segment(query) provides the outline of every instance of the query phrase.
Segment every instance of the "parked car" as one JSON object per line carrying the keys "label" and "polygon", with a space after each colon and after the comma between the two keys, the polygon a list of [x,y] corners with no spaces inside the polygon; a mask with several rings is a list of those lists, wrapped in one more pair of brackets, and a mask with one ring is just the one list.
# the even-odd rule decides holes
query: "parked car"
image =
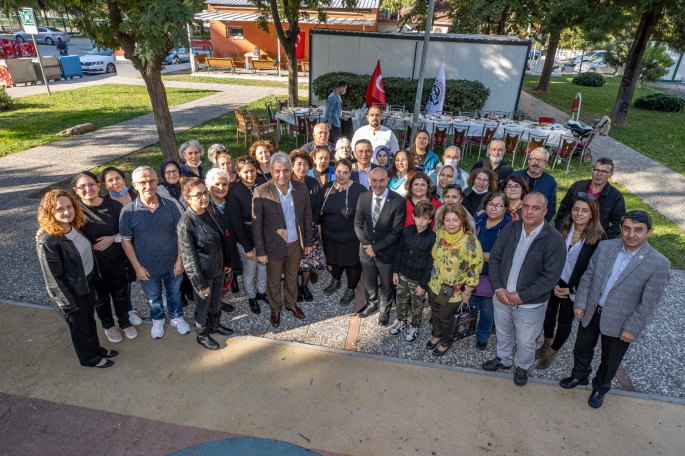
{"label": "parked car", "polygon": [[595,72],[603,74],[608,74],[613,75],[616,71],[616,69],[606,64],[604,60],[600,58],[589,62],[585,62],[579,63],[574,67],[574,71],[578,73],[579,69],[581,73],[586,72]]}
{"label": "parked car", "polygon": [[[597,51],[592,51],[582,56],[583,62],[595,60],[603,57],[608,52],[605,50],[599,50]],[[578,55],[571,60],[572,65],[577,65],[581,60],[581,55]]]}
{"label": "parked car", "polygon": [[80,57],[81,65],[84,73],[116,73],[115,55],[112,49],[106,49],[94,48],[87,54]]}
{"label": "parked car", "polygon": [[557,50],[556,53],[555,58],[559,60],[565,61],[568,60],[569,56],[569,54],[567,50]]}
{"label": "parked car", "polygon": [[[190,62],[190,55],[187,48],[179,48],[177,49],[172,49],[168,55],[162,63],[165,65],[172,64],[186,63]],[[192,48],[192,53],[196,55],[198,54],[196,50]]]}
{"label": "parked car", "polygon": [[[37,43],[49,45],[53,45],[57,42],[57,38],[61,38],[62,42],[69,42],[70,38],[67,33],[53,27],[38,27],[38,33],[35,37]],[[21,31],[14,33],[13,38],[19,42],[31,41],[33,37],[29,34]]]}
{"label": "parked car", "polygon": [[540,58],[541,54],[541,52],[540,50],[532,49],[529,52],[529,60],[534,59]]}
{"label": "parked car", "polygon": [[[563,73],[564,69],[564,64],[556,60],[554,61],[553,72],[556,73]],[[530,59],[527,63],[527,71],[532,71],[535,67],[535,61]],[[545,61],[541,61],[537,66],[538,71],[542,71],[543,66]]]}

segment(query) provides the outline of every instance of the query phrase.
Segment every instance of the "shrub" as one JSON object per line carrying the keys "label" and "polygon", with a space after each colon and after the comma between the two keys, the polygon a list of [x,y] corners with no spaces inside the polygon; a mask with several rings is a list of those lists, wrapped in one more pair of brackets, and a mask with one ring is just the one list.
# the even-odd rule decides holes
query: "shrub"
{"label": "shrub", "polygon": [[[345,72],[332,72],[317,77],[312,84],[313,91],[317,98],[325,100],[336,87],[339,80],[345,80],[348,84],[347,92],[343,98],[343,106],[346,111],[360,108],[365,103],[366,91],[371,75],[361,75]],[[485,85],[478,81],[460,80],[447,80],[445,100],[443,110],[452,112],[481,110],[485,104],[491,92]],[[386,95],[386,101],[391,105],[404,105],[408,111],[413,111],[418,81],[410,78],[389,77],[383,79]],[[433,85],[435,79],[424,79],[421,104],[425,105]]]}
{"label": "shrub", "polygon": [[639,98],[634,102],[634,106],[641,109],[666,112],[680,112],[685,110],[685,100],[677,96],[661,93],[655,93],[653,94]]}
{"label": "shrub", "polygon": [[4,87],[0,87],[0,111],[10,110],[12,107],[14,103],[14,99],[11,98],[9,94],[7,94]]}
{"label": "shrub", "polygon": [[601,74],[589,72],[587,73],[583,73],[573,78],[572,82],[577,85],[593,87],[600,87],[604,85],[606,81],[604,77]]}

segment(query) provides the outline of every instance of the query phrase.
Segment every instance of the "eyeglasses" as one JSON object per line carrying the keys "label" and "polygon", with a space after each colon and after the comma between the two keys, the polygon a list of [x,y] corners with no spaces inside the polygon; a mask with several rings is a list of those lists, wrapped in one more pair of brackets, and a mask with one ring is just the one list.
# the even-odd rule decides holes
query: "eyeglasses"
{"label": "eyeglasses", "polygon": [[505,205],[501,204],[490,203],[486,206],[490,209],[495,209],[500,210],[505,207],[503,206]]}
{"label": "eyeglasses", "polygon": [[165,171],[164,175],[175,175],[179,174],[179,171],[175,169],[173,170],[171,170]]}
{"label": "eyeglasses", "polygon": [[542,164],[543,163],[547,163],[548,160],[545,159],[541,159],[535,158],[528,161],[531,163],[538,163]]}
{"label": "eyeglasses", "polygon": [[97,184],[92,182],[89,183],[77,186],[75,187],[79,190],[84,190],[87,188],[93,188],[97,187]]}
{"label": "eyeglasses", "polygon": [[200,192],[196,194],[187,196],[197,198],[199,199],[206,198],[208,197],[210,192],[207,190],[203,191],[205,192]]}
{"label": "eyeglasses", "polygon": [[523,187],[519,184],[509,184],[505,186],[505,189],[512,190],[520,189]]}
{"label": "eyeglasses", "polygon": [[609,171],[600,169],[593,168],[592,172],[603,176],[610,174],[613,171]]}
{"label": "eyeglasses", "polygon": [[151,180],[135,182],[134,183],[141,186],[152,185],[156,184],[158,182],[157,179],[149,179]]}
{"label": "eyeglasses", "polygon": [[577,195],[581,197],[585,197],[591,200],[595,200],[597,199],[594,195],[586,193],[587,192],[578,192],[578,194]]}

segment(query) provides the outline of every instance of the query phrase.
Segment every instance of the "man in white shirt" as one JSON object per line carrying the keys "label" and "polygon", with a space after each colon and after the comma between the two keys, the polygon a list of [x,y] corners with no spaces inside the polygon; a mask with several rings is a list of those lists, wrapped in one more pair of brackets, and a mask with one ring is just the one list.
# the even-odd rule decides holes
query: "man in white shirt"
{"label": "man in white shirt", "polygon": [[372,150],[375,150],[377,146],[382,145],[386,146],[390,151],[392,157],[399,151],[399,146],[398,141],[394,133],[388,128],[381,125],[382,112],[379,106],[371,106],[367,112],[367,119],[369,124],[361,127],[355,131],[351,145],[352,149],[354,150],[356,142],[361,139],[366,139],[370,141],[372,145]]}

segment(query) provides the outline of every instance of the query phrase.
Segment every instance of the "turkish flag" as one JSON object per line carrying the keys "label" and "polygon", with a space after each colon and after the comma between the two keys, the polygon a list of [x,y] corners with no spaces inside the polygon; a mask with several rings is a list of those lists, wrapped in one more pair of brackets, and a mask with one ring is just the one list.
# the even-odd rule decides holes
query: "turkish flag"
{"label": "turkish flag", "polygon": [[386,100],[381,68],[380,59],[379,59],[370,80],[366,93],[366,103],[370,108],[374,103],[384,105],[386,104]]}
{"label": "turkish flag", "polygon": [[296,42],[296,58],[297,60],[301,60],[305,59],[305,39],[306,35],[304,31],[300,31]]}

